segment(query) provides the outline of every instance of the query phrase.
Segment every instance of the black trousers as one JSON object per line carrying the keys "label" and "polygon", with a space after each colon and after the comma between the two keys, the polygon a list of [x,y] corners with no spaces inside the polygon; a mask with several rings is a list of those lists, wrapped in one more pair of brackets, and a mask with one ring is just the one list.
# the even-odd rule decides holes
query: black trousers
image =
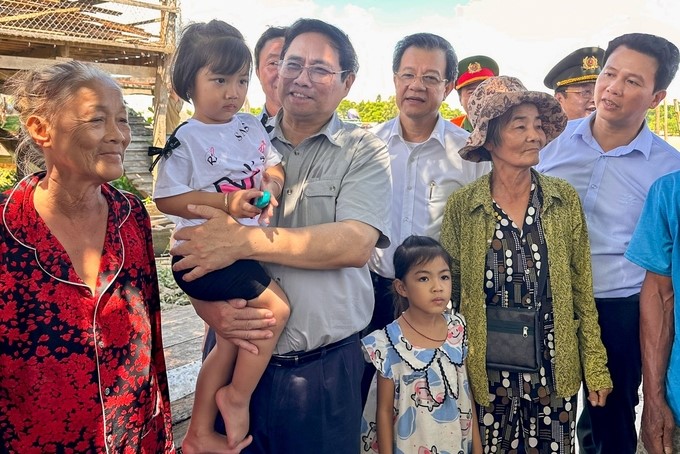
{"label": "black trousers", "polygon": [[[635,426],[635,408],[639,402],[638,392],[641,382],[641,357],[639,335],[639,294],[625,298],[596,298],[595,302],[598,309],[602,340],[607,352],[608,366],[613,383],[613,392],[608,396],[605,407],[592,407],[584,398],[584,408],[577,425],[577,430],[580,452],[586,454],[635,454],[638,437]],[[589,391],[585,388],[586,397]]]}
{"label": "black trousers", "polygon": [[371,272],[371,276],[375,299],[375,304],[372,318],[368,326],[365,330],[367,334],[375,330],[380,329],[395,320],[394,311],[394,303],[392,287],[393,279],[385,278],[375,273]]}
{"label": "black trousers", "polygon": [[[359,340],[360,336],[356,333],[330,347],[315,349],[316,353],[325,350],[310,360],[304,359],[298,364],[281,365],[273,356],[253,394],[250,405],[250,433],[253,437],[253,443],[242,452],[246,454],[310,454],[315,453],[356,454],[361,432],[361,417],[363,406],[360,399],[359,383],[365,364]],[[204,350],[204,358],[214,345],[214,332],[210,329]],[[218,412],[214,429],[219,433],[225,434],[224,422]]]}

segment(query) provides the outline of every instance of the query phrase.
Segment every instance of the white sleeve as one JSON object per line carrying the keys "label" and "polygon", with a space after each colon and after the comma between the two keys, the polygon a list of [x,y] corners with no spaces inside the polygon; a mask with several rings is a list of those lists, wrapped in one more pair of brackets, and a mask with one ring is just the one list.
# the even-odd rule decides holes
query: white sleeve
{"label": "white sleeve", "polygon": [[266,140],[266,144],[267,148],[265,152],[265,161],[264,165],[265,169],[269,168],[281,163],[282,157],[281,155],[271,143],[268,137],[265,134]]}
{"label": "white sleeve", "polygon": [[[190,151],[185,138],[189,135],[185,133],[177,137],[180,142],[180,146],[174,149],[170,155],[161,158],[159,162],[153,194],[153,199],[168,197],[183,194],[195,190],[191,185],[194,168],[193,161],[190,156]],[[185,125],[182,129],[190,127]]]}
{"label": "white sleeve", "polygon": [[264,127],[256,117],[248,114],[248,120],[252,123],[250,127],[256,128],[262,137],[258,138],[265,148],[263,154],[265,159],[264,164],[265,169],[269,168],[281,163],[282,157],[281,155],[272,144],[268,135]]}

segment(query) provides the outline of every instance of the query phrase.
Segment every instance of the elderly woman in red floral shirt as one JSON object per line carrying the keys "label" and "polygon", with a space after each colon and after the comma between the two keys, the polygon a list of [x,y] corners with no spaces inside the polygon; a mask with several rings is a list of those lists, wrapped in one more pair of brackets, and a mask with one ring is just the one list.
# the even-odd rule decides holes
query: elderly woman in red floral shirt
{"label": "elderly woman in red floral shirt", "polygon": [[95,67],[76,62],[67,62],[21,74],[8,82],[20,116],[23,136],[17,151],[18,164],[39,160],[42,170],[25,178],[12,190],[0,197],[0,451],[22,454],[56,452],[174,453],[166,372],[161,339],[159,293],[152,248],[150,221],[140,201],[129,193],[122,193],[106,183],[123,174],[123,155],[132,138],[121,91],[113,79]]}

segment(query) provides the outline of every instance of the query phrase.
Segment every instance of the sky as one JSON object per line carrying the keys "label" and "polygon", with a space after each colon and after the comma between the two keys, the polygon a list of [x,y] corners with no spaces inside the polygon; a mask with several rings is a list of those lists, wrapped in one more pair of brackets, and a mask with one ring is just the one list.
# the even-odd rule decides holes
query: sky
{"label": "sky", "polygon": [[[356,80],[347,98],[353,101],[374,100],[378,94],[384,98],[394,94],[391,66],[392,52],[397,41],[408,34],[426,32],[438,34],[451,42],[459,59],[472,55],[482,54],[490,56],[498,62],[501,74],[516,76],[531,90],[550,91],[541,83],[546,74],[560,59],[580,47],[593,46],[606,47],[609,40],[624,33],[635,32],[653,33],[680,45],[680,0],[572,0],[568,2],[549,0],[350,0],[253,0],[216,2],[212,0],[179,0],[182,24],[221,19],[241,30],[251,50],[260,35],[270,25],[288,25],[301,17],[318,18],[337,26],[348,34],[358,54],[360,67]],[[264,96],[254,73],[247,98],[253,107],[264,104]],[[669,88],[669,100],[680,97],[680,75]],[[458,96],[454,92],[445,100],[453,107],[459,107]]]}

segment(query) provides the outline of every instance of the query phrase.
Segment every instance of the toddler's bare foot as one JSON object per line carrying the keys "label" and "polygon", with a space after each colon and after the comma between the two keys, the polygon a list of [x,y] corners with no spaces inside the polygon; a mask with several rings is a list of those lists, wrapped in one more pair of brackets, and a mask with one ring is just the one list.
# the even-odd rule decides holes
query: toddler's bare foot
{"label": "toddler's bare foot", "polygon": [[208,453],[215,454],[227,454],[231,452],[228,446],[227,438],[215,432],[209,433],[200,433],[188,431],[182,442],[182,452],[185,454],[204,454]]}
{"label": "toddler's bare foot", "polygon": [[232,385],[227,385],[218,390],[215,397],[217,405],[224,420],[227,436],[227,443],[229,447],[234,447],[247,436],[249,429],[249,409],[250,399],[237,392]]}

